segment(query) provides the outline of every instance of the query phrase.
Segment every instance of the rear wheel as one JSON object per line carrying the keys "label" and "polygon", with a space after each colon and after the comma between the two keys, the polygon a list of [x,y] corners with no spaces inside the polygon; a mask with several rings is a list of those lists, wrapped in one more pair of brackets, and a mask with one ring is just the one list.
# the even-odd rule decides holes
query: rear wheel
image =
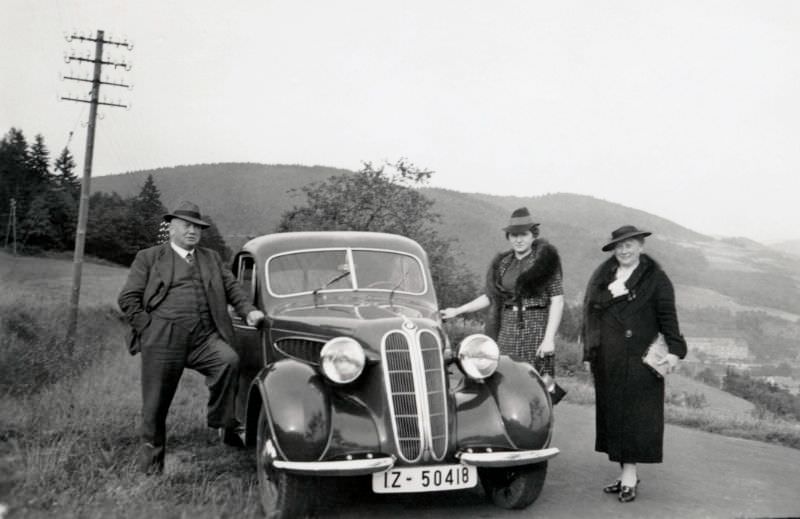
{"label": "rear wheel", "polygon": [[547,461],[531,465],[526,465],[499,469],[495,468],[485,468],[479,469],[480,478],[488,499],[492,501],[496,506],[507,509],[523,509],[533,503],[539,496],[543,487],[547,470]]}
{"label": "rear wheel", "polygon": [[257,450],[256,457],[260,499],[265,516],[271,519],[296,518],[308,517],[315,512],[315,506],[314,496],[318,494],[316,478],[295,476],[273,468],[272,462],[276,454],[270,435],[269,425],[263,409],[259,417],[257,433]]}

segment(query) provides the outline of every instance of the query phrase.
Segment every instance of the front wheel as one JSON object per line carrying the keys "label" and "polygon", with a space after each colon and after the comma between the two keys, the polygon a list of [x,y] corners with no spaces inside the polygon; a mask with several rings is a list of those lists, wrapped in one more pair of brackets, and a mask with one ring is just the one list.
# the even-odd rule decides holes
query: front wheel
{"label": "front wheel", "polygon": [[480,479],[488,498],[497,506],[507,509],[523,509],[533,503],[539,496],[543,487],[547,470],[547,461],[535,464],[504,468],[487,468],[479,469]]}
{"label": "front wheel", "polygon": [[256,459],[260,499],[265,516],[271,519],[298,518],[307,517],[314,513],[316,507],[313,496],[317,495],[316,480],[312,478],[296,476],[273,468],[272,464],[275,454],[273,445],[271,441],[268,420],[263,409],[259,417],[257,432],[257,448]]}

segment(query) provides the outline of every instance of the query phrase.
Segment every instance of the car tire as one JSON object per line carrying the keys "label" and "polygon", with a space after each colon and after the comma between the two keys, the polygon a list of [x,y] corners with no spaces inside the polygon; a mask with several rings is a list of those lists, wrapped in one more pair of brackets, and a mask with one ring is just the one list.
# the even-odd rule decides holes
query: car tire
{"label": "car tire", "polygon": [[265,459],[263,454],[265,444],[270,438],[269,423],[263,410],[259,417],[257,433],[257,445],[256,460],[259,485],[259,496],[265,516],[270,519],[299,518],[311,516],[316,511],[316,502],[314,498],[318,493],[317,478],[296,476],[282,471],[271,468],[269,459]]}
{"label": "car tire", "polygon": [[497,506],[506,509],[523,509],[533,503],[539,496],[543,487],[547,470],[547,461],[536,464],[505,468],[485,468],[479,469],[479,476],[487,497],[492,502]]}

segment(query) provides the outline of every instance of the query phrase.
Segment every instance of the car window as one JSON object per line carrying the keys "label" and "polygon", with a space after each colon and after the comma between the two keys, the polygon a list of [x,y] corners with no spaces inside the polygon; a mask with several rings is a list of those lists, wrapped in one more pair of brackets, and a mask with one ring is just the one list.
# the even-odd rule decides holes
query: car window
{"label": "car window", "polygon": [[353,250],[353,260],[355,264],[359,288],[365,288],[392,290],[403,292],[420,293],[424,291],[424,279],[423,272],[416,259],[411,256],[391,252],[377,251]]}
{"label": "car window", "polygon": [[255,273],[255,262],[253,258],[249,256],[241,255],[238,260],[237,271],[237,278],[243,289],[247,292],[251,303],[255,303],[256,292]]}
{"label": "car window", "polygon": [[284,295],[308,292],[325,289],[349,288],[353,285],[349,276],[338,277],[349,271],[349,265],[345,250],[335,250],[333,251],[311,251],[282,255],[271,259],[268,266],[269,274],[269,287],[272,292],[279,295]]}
{"label": "car window", "polygon": [[268,278],[268,288],[273,295],[284,296],[320,291],[367,290],[423,294],[426,290],[426,280],[425,273],[419,260],[411,255],[390,251],[363,249],[354,249],[350,251],[342,250],[309,250],[278,255],[270,259],[267,264]]}

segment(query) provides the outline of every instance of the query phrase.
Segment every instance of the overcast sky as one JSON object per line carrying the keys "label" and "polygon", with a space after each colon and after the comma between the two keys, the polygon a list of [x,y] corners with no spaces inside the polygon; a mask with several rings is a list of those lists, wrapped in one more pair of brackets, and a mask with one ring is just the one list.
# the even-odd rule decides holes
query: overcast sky
{"label": "overcast sky", "polygon": [[88,105],[57,101],[58,94],[87,94],[86,84],[58,80],[61,72],[91,73],[90,66],[68,65],[62,59],[67,50],[93,51],[92,45],[65,42],[63,32],[104,30],[112,37],[133,39],[134,51],[108,50],[113,57],[132,60],[133,70],[107,73],[135,85],[133,91],[105,86],[101,94],[132,104],[130,111],[108,107],[98,125],[94,169],[96,175],[184,164],[236,161],[322,165],[357,169],[363,160],[406,158],[435,172],[432,185],[463,191],[521,195],[569,192],[586,194],[642,209],[708,234],[748,236],[761,241],[800,238],[800,1],[675,0],[565,1],[366,0],[308,1],[237,0],[230,2],[190,0],[4,0],[0,25],[0,132],[18,126],[30,138],[42,132],[54,156],[68,141],[82,168]]}

